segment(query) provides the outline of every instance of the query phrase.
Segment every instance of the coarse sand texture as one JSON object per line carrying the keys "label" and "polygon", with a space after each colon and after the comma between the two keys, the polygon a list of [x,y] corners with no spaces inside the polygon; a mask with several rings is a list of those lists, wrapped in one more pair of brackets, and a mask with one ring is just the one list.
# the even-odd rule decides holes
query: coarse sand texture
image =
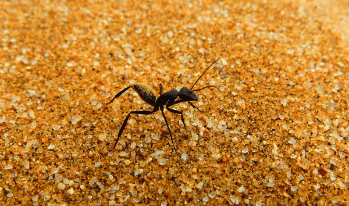
{"label": "coarse sand texture", "polygon": [[[0,205],[145,205],[320,205],[349,205],[349,116],[349,2],[342,0],[281,1],[277,0],[235,1],[199,0],[188,1],[172,0],[133,1],[83,0],[29,0],[23,1],[0,1]],[[195,92],[199,100],[192,102],[198,109],[185,102],[171,107],[183,113],[186,129],[180,115],[164,110],[173,138],[173,145],[161,111],[148,115],[131,114],[117,145],[113,148],[122,123],[130,111],[151,111],[153,106],[144,102],[134,89],[130,89],[107,105],[118,92],[134,84],[147,89],[143,95],[150,93],[160,97],[160,83],[164,92],[185,87],[190,88],[210,64],[221,57],[198,81],[194,89],[210,86],[215,86]]]}

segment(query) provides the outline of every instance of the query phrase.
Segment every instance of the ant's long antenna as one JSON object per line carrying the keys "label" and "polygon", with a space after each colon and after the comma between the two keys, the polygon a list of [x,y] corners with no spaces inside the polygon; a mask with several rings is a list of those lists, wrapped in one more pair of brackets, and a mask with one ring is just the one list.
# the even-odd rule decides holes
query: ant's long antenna
{"label": "ant's long antenna", "polygon": [[207,67],[207,68],[197,80],[193,85],[191,88],[191,91],[192,89],[195,85],[205,73],[210,67],[220,59],[220,57],[217,59]]}
{"label": "ant's long antenna", "polygon": [[212,87],[218,90],[220,90],[215,86],[206,86],[204,87],[199,89],[193,90],[191,91],[199,91],[206,88],[211,88]]}

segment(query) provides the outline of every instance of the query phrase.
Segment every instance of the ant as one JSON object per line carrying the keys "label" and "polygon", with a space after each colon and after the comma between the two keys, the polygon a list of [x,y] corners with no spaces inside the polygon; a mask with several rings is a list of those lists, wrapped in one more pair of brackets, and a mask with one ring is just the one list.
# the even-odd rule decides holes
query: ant
{"label": "ant", "polygon": [[[142,100],[154,107],[152,111],[132,111],[128,114],[123,123],[118,135],[114,148],[114,150],[131,114],[139,114],[148,115],[152,114],[156,112],[160,109],[165,120],[167,127],[168,128],[173,145],[175,148],[169,125],[164,113],[164,105],[170,112],[180,114],[183,123],[186,130],[184,118],[182,112],[171,108],[170,107],[176,104],[183,102],[188,102],[192,107],[197,109],[201,112],[195,105],[190,102],[193,101],[198,101],[198,97],[196,95],[193,91],[199,91],[203,89],[211,87],[218,88],[214,86],[206,86],[200,89],[192,90],[195,85],[210,67],[221,58],[218,58],[206,68],[206,69],[196,81],[190,89],[186,87],[181,88],[179,92],[177,90],[173,90],[163,93],[162,92],[162,85],[160,82],[160,96],[156,99],[156,94],[152,87],[148,85],[141,83],[137,83],[126,88],[119,92],[107,105],[111,103],[125,92],[130,88],[134,89],[138,93]],[[180,99],[176,100],[178,96]]]}

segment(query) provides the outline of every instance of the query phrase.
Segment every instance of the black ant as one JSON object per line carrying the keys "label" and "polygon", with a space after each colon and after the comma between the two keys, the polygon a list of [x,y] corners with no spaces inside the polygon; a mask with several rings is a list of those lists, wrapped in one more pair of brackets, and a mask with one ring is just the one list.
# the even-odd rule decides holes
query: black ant
{"label": "black ant", "polygon": [[[198,97],[196,95],[193,91],[199,91],[206,88],[211,87],[218,88],[214,86],[207,86],[196,90],[192,90],[195,85],[199,80],[212,65],[221,58],[217,58],[214,62],[210,64],[202,74],[196,81],[190,89],[186,87],[181,88],[179,92],[177,90],[173,90],[163,93],[162,92],[162,85],[160,82],[160,94],[159,98],[156,98],[156,94],[152,87],[148,85],[140,83],[137,83],[126,88],[119,92],[108,104],[112,103],[114,100],[120,96],[130,88],[133,88],[145,102],[153,106],[155,108],[151,111],[132,111],[128,114],[123,123],[118,135],[114,148],[114,150],[131,114],[138,114],[149,115],[156,112],[160,109],[165,120],[167,127],[169,131],[172,142],[174,146],[174,144],[172,136],[168,122],[164,114],[164,104],[170,112],[180,114],[183,123],[186,129],[184,118],[182,112],[171,108],[170,107],[176,104],[183,102],[188,102],[192,107],[197,109],[200,111],[195,105],[189,101],[198,101]],[[175,99],[179,96],[179,100]]]}

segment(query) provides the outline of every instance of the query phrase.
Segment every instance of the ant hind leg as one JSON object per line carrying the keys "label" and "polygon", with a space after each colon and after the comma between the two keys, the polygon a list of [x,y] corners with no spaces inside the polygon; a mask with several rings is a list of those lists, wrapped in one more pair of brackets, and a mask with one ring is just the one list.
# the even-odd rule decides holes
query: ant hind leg
{"label": "ant hind leg", "polygon": [[131,111],[127,116],[125,119],[119,132],[118,135],[116,142],[113,148],[115,149],[116,146],[120,137],[121,136],[124,129],[131,114],[140,114],[149,115],[157,111],[158,110],[154,110],[150,111]]}
{"label": "ant hind leg", "polygon": [[107,105],[111,103],[117,98],[120,96],[130,88],[133,86],[130,86],[126,88],[121,91],[116,95],[115,96],[108,104],[107,102]]}

